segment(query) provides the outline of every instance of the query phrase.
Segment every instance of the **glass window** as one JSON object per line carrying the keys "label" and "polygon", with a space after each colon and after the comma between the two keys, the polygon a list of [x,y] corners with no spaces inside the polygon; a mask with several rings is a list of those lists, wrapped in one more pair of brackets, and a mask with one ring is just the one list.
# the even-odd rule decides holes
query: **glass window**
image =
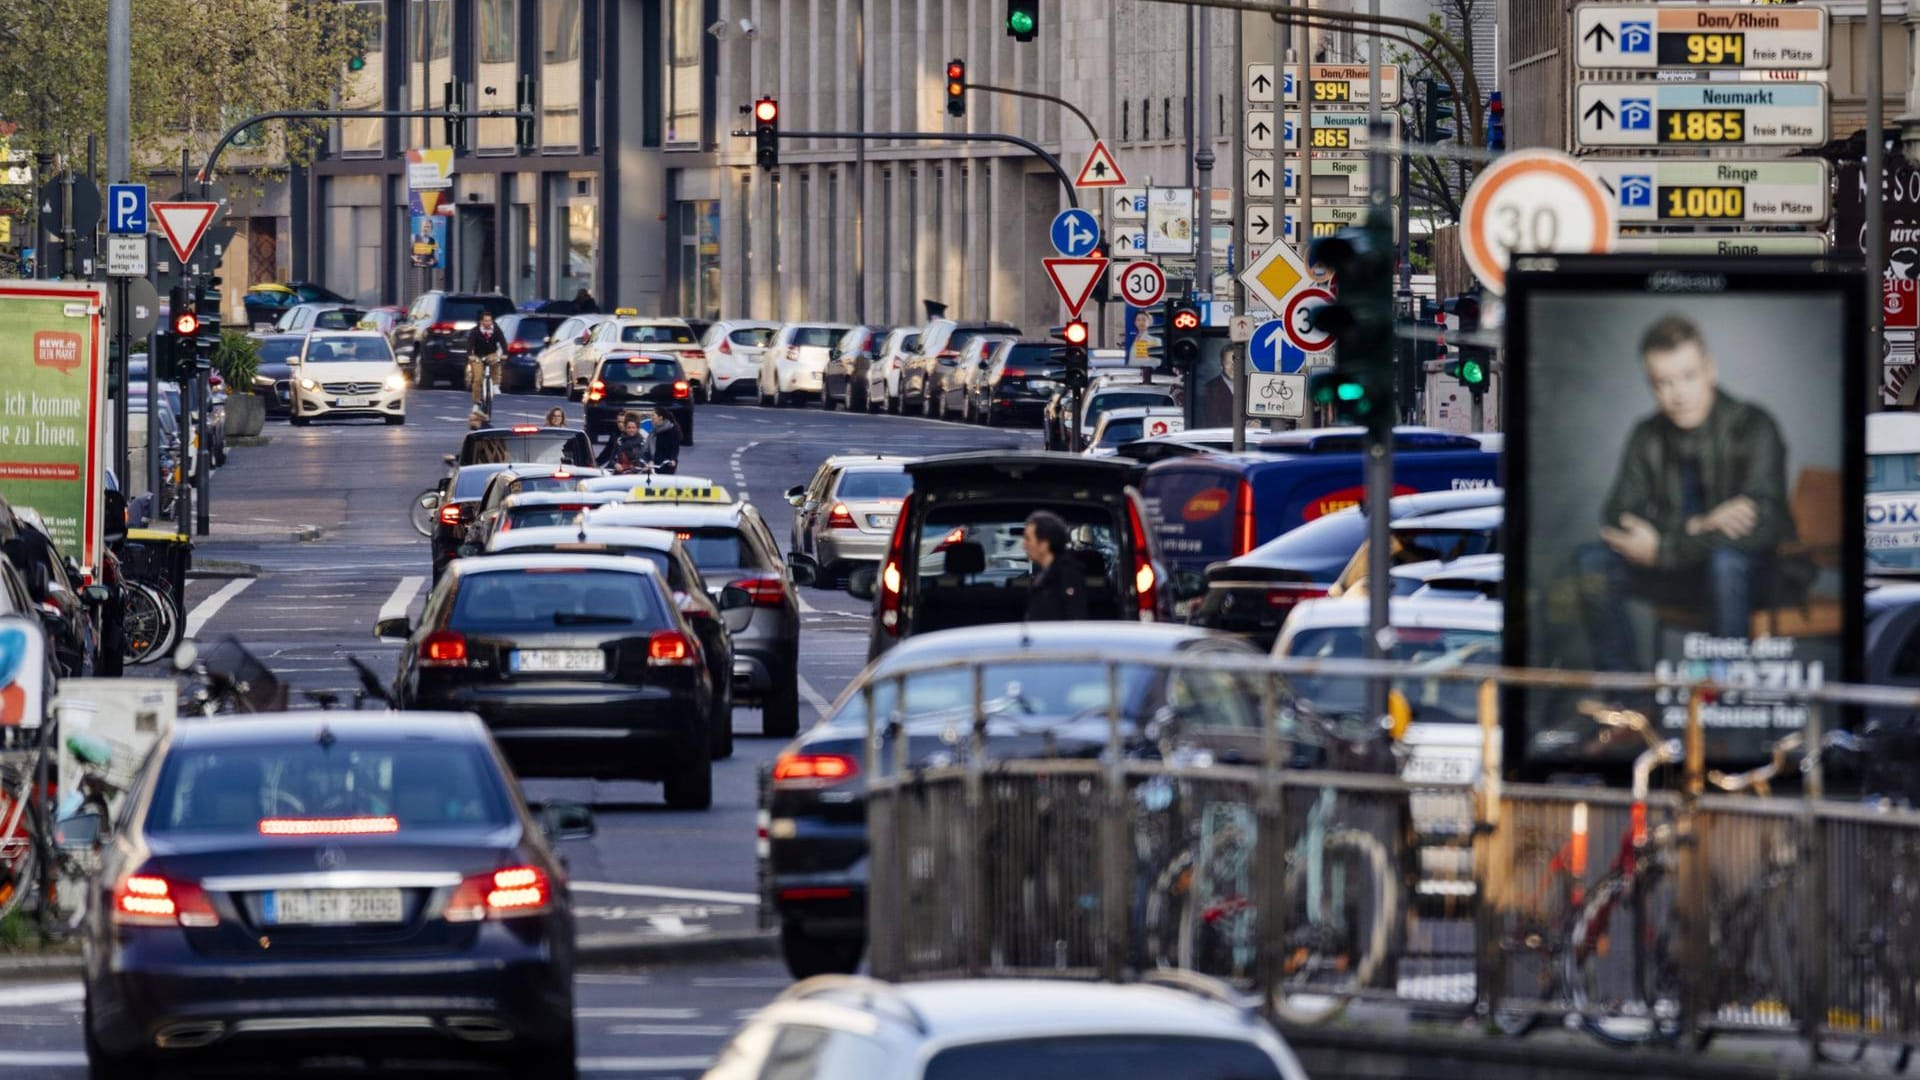
{"label": "glass window", "polygon": [[462,465],[497,463],[522,463],[540,465],[592,465],[592,454],[584,433],[569,429],[542,429],[518,430],[506,433],[469,434],[463,442],[460,460]]}
{"label": "glass window", "polygon": [[690,329],[685,326],[667,325],[627,325],[620,328],[620,342],[628,344],[695,344],[696,340]]}
{"label": "glass window", "polygon": [[279,338],[269,338],[261,342],[259,347],[261,363],[284,363],[298,354],[304,343],[303,339],[281,337]]}
{"label": "glass window", "polygon": [[557,271],[556,289],[551,295],[570,298],[582,288],[592,288],[598,255],[599,237],[597,178],[592,174],[570,174],[550,177],[554,213],[557,217],[553,231],[558,239],[561,258]]}
{"label": "glass window", "polygon": [[735,344],[751,347],[759,347],[763,348],[770,343],[776,331],[772,328],[744,328],[734,330],[729,336],[729,341]]}
{"label": "glass window", "polygon": [[[921,525],[917,567],[924,586],[948,574],[949,554],[968,547],[977,547],[983,570],[967,575],[969,586],[1026,589],[1031,565],[1022,543],[1028,514],[1043,507],[1037,503],[1001,503],[985,505],[956,505],[930,513]],[[1069,529],[1068,555],[1078,558],[1089,582],[1104,576],[1120,552],[1111,512],[1095,506],[1047,506],[1066,519]],[[965,561],[973,561],[969,552]]]}
{"label": "glass window", "polygon": [[350,308],[340,308],[321,311],[315,314],[313,329],[322,330],[340,330],[357,328],[367,313],[361,310]]}
{"label": "glass window", "polygon": [[682,369],[677,362],[639,358],[628,360],[611,360],[602,364],[596,376],[607,383],[649,383],[675,380],[683,377]]}
{"label": "glass window", "polygon": [[575,149],[582,145],[581,98],[583,81],[582,0],[542,0],[540,5],[542,62],[541,83],[538,94],[541,111],[541,142],[545,149]]}
{"label": "glass window", "polygon": [[458,323],[476,323],[482,311],[494,313],[496,319],[512,312],[512,303],[504,297],[472,298],[457,298],[449,297],[442,302],[439,321]]}
{"label": "glass window", "polygon": [[303,358],[304,363],[367,362],[394,362],[390,345],[384,337],[371,334],[357,334],[308,339]]}
{"label": "glass window", "polygon": [[452,488],[452,497],[457,500],[470,500],[479,498],[498,469],[490,466],[461,468],[456,475]]}
{"label": "glass window", "polygon": [[729,527],[708,527],[679,531],[678,536],[688,554],[698,568],[704,571],[746,569],[759,569],[759,564],[751,546],[737,530]]}
{"label": "glass window", "polygon": [[1271,1058],[1253,1043],[1209,1038],[1158,1036],[1082,1036],[985,1043],[952,1048],[936,1054],[924,1069],[925,1080],[1079,1080],[1091,1076],[1138,1076],[1177,1077],[1183,1080],[1280,1080],[1281,1074]]}
{"label": "glass window", "polygon": [[558,626],[648,626],[665,622],[657,602],[657,591],[647,577],[611,570],[555,567],[514,571],[498,571],[475,574],[459,583],[448,624],[452,629],[502,632],[548,630]]}
{"label": "glass window", "polygon": [[1172,400],[1170,394],[1139,391],[1123,391],[1097,394],[1091,399],[1085,420],[1088,426],[1092,426],[1107,411],[1118,408],[1135,407],[1168,406]]}
{"label": "glass window", "polygon": [[1144,418],[1128,418],[1110,421],[1106,424],[1097,445],[1104,447],[1111,447],[1140,438],[1143,430]]}
{"label": "glass window", "polygon": [[577,524],[584,506],[580,505],[540,505],[536,506],[519,506],[508,508],[505,512],[508,529],[545,527]]}
{"label": "glass window", "polygon": [[[360,51],[348,60],[341,86],[341,107],[347,109],[381,109],[384,104],[382,95],[385,82],[385,3],[381,0],[348,0],[349,17],[363,33]],[[349,155],[382,153],[385,120],[357,120],[340,123],[339,152]]]}
{"label": "glass window", "polygon": [[[508,108],[514,104],[518,71],[516,48],[519,38],[515,0],[477,0],[476,23],[474,31],[476,106]],[[485,148],[511,147],[514,143],[515,123],[512,119],[482,119],[475,124],[475,146]],[[490,99],[485,96],[484,87],[493,86],[498,93]]]}
{"label": "glass window", "polygon": [[844,328],[824,327],[799,327],[794,330],[789,343],[796,346],[830,348],[834,346],[838,338],[845,332]]}
{"label": "glass window", "polygon": [[325,745],[310,740],[285,745],[225,746],[178,750],[168,756],[159,777],[145,828],[150,835],[193,832],[255,833],[266,818],[390,816],[397,819],[401,837],[414,828],[508,824],[513,818],[504,781],[481,746],[443,741],[358,740],[351,737]]}
{"label": "glass window", "polygon": [[847,472],[842,475],[836,494],[839,498],[853,500],[890,499],[903,499],[912,491],[912,481],[909,475],[901,471],[861,470]]}
{"label": "glass window", "polygon": [[668,22],[668,68],[665,81],[665,147],[697,149],[701,141],[701,67],[705,40],[702,0],[671,0],[671,10]]}
{"label": "glass window", "polygon": [[[1496,664],[1500,655],[1501,635],[1494,631],[1422,627],[1394,627],[1397,643],[1389,659],[1407,661],[1422,667],[1443,670],[1471,664]],[[1477,687],[1474,683],[1396,678],[1394,685],[1409,699],[1415,721],[1473,723],[1477,715]],[[1324,714],[1335,716],[1364,714],[1365,684],[1359,679],[1334,677],[1290,679],[1294,692]],[[1302,631],[1292,640],[1287,656],[1314,658],[1361,659],[1367,657],[1363,628],[1332,627]]]}

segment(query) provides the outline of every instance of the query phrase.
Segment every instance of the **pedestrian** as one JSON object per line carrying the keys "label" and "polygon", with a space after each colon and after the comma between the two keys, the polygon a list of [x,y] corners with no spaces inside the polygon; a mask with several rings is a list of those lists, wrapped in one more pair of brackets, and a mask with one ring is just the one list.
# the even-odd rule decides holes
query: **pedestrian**
{"label": "pedestrian", "polygon": [[583,285],[577,292],[573,300],[574,314],[596,314],[599,310],[595,299],[587,288]]}
{"label": "pedestrian", "polygon": [[662,406],[655,406],[651,460],[657,472],[671,475],[677,471],[677,459],[682,439],[680,428],[668,410]]}
{"label": "pedestrian", "polygon": [[566,427],[567,423],[564,410],[560,406],[551,407],[546,415],[545,425],[549,427]]}
{"label": "pedestrian", "polygon": [[483,400],[482,379],[489,380],[497,387],[500,381],[502,359],[506,346],[504,336],[495,324],[492,312],[483,311],[476,326],[469,334],[469,348],[468,375],[474,405],[480,406]]}
{"label": "pedestrian", "polygon": [[1027,517],[1022,542],[1023,548],[1034,568],[1029,587],[1029,598],[1025,617],[1029,621],[1079,620],[1088,617],[1084,574],[1080,564],[1067,550],[1069,535],[1066,522],[1052,511],[1039,510]]}
{"label": "pedestrian", "polygon": [[637,412],[629,411],[622,414],[617,433],[610,438],[596,461],[599,466],[615,473],[632,473],[641,471],[649,459],[648,439],[640,432],[641,419]]}

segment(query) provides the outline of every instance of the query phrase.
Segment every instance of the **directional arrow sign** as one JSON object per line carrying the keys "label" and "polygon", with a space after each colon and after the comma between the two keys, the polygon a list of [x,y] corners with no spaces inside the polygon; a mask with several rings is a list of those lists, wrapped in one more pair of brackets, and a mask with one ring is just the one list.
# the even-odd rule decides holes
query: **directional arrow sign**
{"label": "directional arrow sign", "polygon": [[1587,4],[1576,7],[1577,66],[1590,69],[1824,69],[1828,67],[1828,12],[1816,5],[1775,6],[1680,4]]}
{"label": "directional arrow sign", "polygon": [[1308,280],[1307,273],[1298,256],[1287,243],[1274,243],[1239,277],[1247,287],[1250,301],[1255,305],[1274,312],[1284,311],[1290,294]]}
{"label": "directional arrow sign", "polygon": [[1096,141],[1074,184],[1078,188],[1103,188],[1124,186],[1127,182],[1117,163],[1102,141]]}
{"label": "directional arrow sign", "polygon": [[1247,102],[1259,104],[1271,104],[1275,99],[1275,90],[1274,63],[1248,63],[1247,68]]}
{"label": "directional arrow sign", "polygon": [[1816,146],[1828,140],[1828,90],[1823,84],[1751,82],[1697,83],[1580,83],[1573,113],[1578,141],[1582,146],[1661,147],[1778,146]]}
{"label": "directional arrow sign", "polygon": [[1254,151],[1272,151],[1276,141],[1276,114],[1268,110],[1249,111],[1246,115],[1246,134],[1245,143],[1246,149]]}
{"label": "directional arrow sign", "polygon": [[1248,156],[1245,160],[1246,192],[1248,199],[1264,200],[1273,198],[1275,186],[1276,163],[1273,158]]}
{"label": "directional arrow sign", "polygon": [[179,260],[184,263],[189,259],[219,209],[219,204],[211,202],[151,202],[149,209]]}
{"label": "directional arrow sign", "polygon": [[1276,215],[1271,208],[1249,206],[1247,210],[1247,225],[1245,235],[1248,244],[1268,244],[1273,242],[1275,233]]}
{"label": "directional arrow sign", "polygon": [[1720,223],[1812,224],[1825,222],[1829,214],[1830,169],[1822,158],[1787,161],[1724,160],[1710,161],[1659,159],[1609,160],[1585,157],[1581,164],[1614,197],[1617,220],[1623,223],[1657,223],[1673,221]]}
{"label": "directional arrow sign", "polygon": [[1095,255],[1082,258],[1055,257],[1042,260],[1047,273],[1061,299],[1072,315],[1077,316],[1085,304],[1108,261],[1104,256]]}
{"label": "directional arrow sign", "polygon": [[1773,254],[1816,255],[1826,254],[1828,247],[1825,236],[1818,233],[1785,234],[1715,233],[1706,235],[1647,236],[1623,237],[1616,241],[1614,251],[1633,253],[1674,254],[1746,255]]}

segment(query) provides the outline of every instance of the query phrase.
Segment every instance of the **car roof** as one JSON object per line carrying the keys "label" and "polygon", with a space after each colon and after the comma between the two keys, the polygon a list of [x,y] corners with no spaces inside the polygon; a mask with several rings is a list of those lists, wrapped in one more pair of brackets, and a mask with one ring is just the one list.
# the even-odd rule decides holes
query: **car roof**
{"label": "car roof", "polygon": [[458,559],[448,563],[448,570],[463,577],[478,573],[568,569],[583,570],[603,570],[651,574],[655,571],[650,563],[609,555],[538,552],[523,554],[501,553],[481,559]]}
{"label": "car roof", "polygon": [[625,500],[625,492],[592,492],[574,489],[570,490],[524,491],[507,496],[503,503],[506,508],[518,508],[576,504],[583,505],[603,504]]}
{"label": "car roof", "polygon": [[628,525],[675,528],[737,527],[747,508],[745,503],[716,504],[669,502],[640,502],[622,501],[588,509],[585,525],[590,528],[596,525]]}
{"label": "car roof", "polygon": [[741,329],[779,329],[784,324],[774,321],[747,319],[723,319],[712,324],[717,327],[724,326],[730,330]]}
{"label": "car roof", "polygon": [[[1392,626],[1415,628],[1472,630],[1498,632],[1502,630],[1503,604],[1495,599],[1429,595],[1391,598],[1389,620]],[[1330,628],[1365,628],[1369,619],[1369,597],[1361,595],[1309,600],[1297,604],[1288,615],[1285,630],[1289,636],[1299,630]]]}
{"label": "car roof", "polygon": [[1133,419],[1154,416],[1181,415],[1182,411],[1178,406],[1128,406],[1104,411],[1100,422],[1104,424],[1117,419]]}
{"label": "car roof", "polygon": [[657,528],[629,526],[589,525],[563,525],[524,527],[498,533],[488,540],[487,550],[491,554],[507,554],[517,548],[572,544],[602,544],[612,547],[626,547],[665,551],[670,550],[677,539],[674,532]]}
{"label": "car roof", "polygon": [[1103,620],[1033,623],[999,623],[937,631],[911,636],[881,656],[874,670],[884,671],[902,664],[989,652],[1018,652],[1038,655],[1114,651],[1160,654],[1197,641],[1229,642],[1234,640],[1201,627],[1172,623],[1137,623]]}
{"label": "car roof", "polygon": [[181,721],[172,728],[172,745],[193,747],[258,744],[294,744],[317,740],[323,730],[338,738],[426,739],[478,743],[485,742],[486,726],[470,712],[311,710],[224,716]]}
{"label": "car roof", "polygon": [[474,463],[466,465],[459,466],[456,475],[456,479],[461,475],[471,474],[477,472],[484,472],[488,473],[504,471],[522,463]]}
{"label": "car roof", "polygon": [[1391,571],[1393,575],[1428,581],[1443,578],[1489,582],[1500,582],[1504,576],[1504,555],[1497,553],[1488,553],[1447,560],[1427,560],[1394,566]]}
{"label": "car roof", "polygon": [[1500,504],[1489,505],[1410,515],[1394,519],[1395,529],[1487,529],[1500,527],[1504,519],[1504,506]]}
{"label": "car roof", "polygon": [[521,462],[511,464],[502,472],[514,480],[536,477],[583,480],[591,479],[604,475],[604,470],[594,466],[558,465],[548,465]]}
{"label": "car roof", "polygon": [[319,341],[348,338],[365,338],[383,341],[387,340],[385,336],[376,331],[353,329],[317,329],[309,332],[305,335],[309,341]]}
{"label": "car roof", "polygon": [[611,317],[623,325],[654,325],[687,327],[688,323],[686,319],[678,317],[650,316],[630,316],[618,315]]}
{"label": "car roof", "polygon": [[837,454],[828,457],[824,464],[830,468],[845,469],[860,467],[899,469],[919,459],[914,456],[879,453],[877,454]]}

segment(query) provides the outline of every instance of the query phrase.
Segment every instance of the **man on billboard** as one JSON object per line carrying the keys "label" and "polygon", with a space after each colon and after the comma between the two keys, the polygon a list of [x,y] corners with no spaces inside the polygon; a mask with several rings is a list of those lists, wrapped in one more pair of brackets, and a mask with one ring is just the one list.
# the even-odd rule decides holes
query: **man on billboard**
{"label": "man on billboard", "polygon": [[1635,424],[1628,436],[1605,505],[1597,538],[1576,551],[1580,604],[1599,670],[1647,670],[1626,607],[1630,598],[1687,608],[1716,637],[1746,639],[1757,599],[1756,588],[1779,572],[1774,553],[1795,534],[1787,503],[1786,446],[1776,421],[1764,408],[1731,395],[1721,387],[1716,363],[1696,323],[1677,312],[1658,319],[1643,334],[1638,352],[1657,410]]}

